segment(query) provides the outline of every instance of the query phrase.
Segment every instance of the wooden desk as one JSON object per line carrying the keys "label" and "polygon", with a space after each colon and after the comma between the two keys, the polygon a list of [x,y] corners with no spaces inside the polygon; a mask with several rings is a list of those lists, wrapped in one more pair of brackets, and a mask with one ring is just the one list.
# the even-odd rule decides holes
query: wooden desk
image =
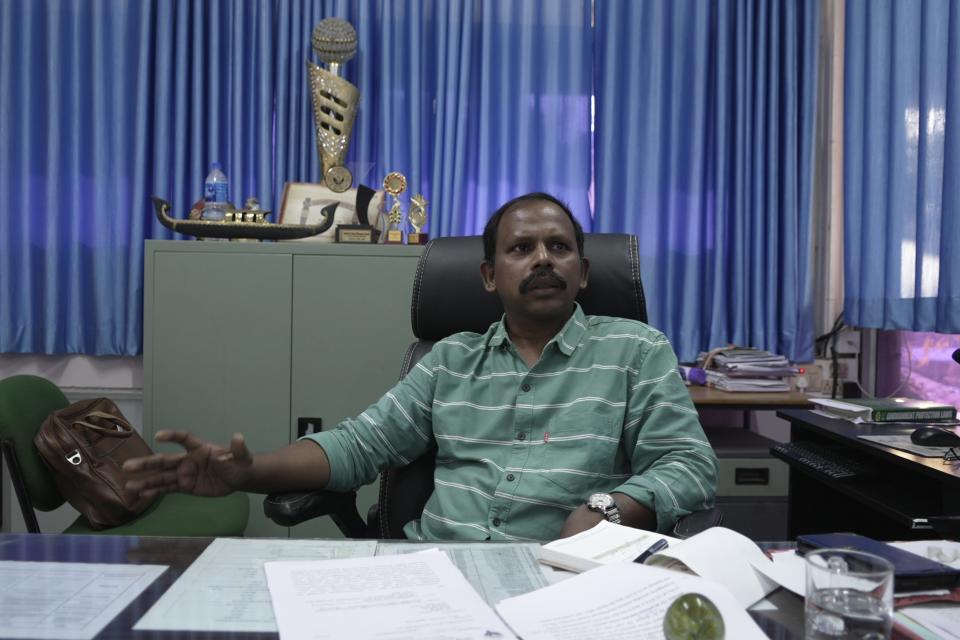
{"label": "wooden desk", "polygon": [[790,491],[788,511],[788,537],[793,538],[804,533],[851,531],[883,540],[929,539],[938,537],[927,520],[929,516],[960,515],[960,463],[944,463],[940,458],[927,458],[859,439],[859,435],[901,435],[910,433],[916,425],[865,425],[823,417],[806,410],[785,410],[776,414],[791,423],[790,441],[810,441],[834,447],[839,453],[870,465],[872,474],[839,482],[797,463],[790,464]]}
{"label": "wooden desk", "polygon": [[731,392],[720,390],[710,387],[691,385],[688,390],[695,405],[699,408],[713,407],[720,408],[752,410],[774,410],[790,408],[806,408],[813,406],[808,395],[798,392],[773,392],[769,393]]}
{"label": "wooden desk", "polygon": [[[212,538],[174,538],[119,536],[85,536],[22,534],[0,534],[0,560],[138,564],[162,564],[170,567],[98,634],[97,640],[139,638],[193,639],[240,638],[247,640],[274,640],[279,637],[277,633],[199,632],[169,631],[159,632],[132,631],[132,627],[137,622],[211,542]],[[751,611],[752,616],[768,636],[782,640],[800,640],[803,635],[803,600],[781,588],[764,601],[760,611]],[[791,546],[789,543],[772,543],[773,547]],[[442,544],[428,543],[442,548]]]}

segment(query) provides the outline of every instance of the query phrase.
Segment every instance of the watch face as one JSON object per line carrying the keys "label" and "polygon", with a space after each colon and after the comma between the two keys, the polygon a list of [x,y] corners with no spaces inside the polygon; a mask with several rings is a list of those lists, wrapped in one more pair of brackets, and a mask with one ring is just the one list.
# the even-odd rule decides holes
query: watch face
{"label": "watch face", "polygon": [[587,503],[590,508],[604,511],[612,507],[616,507],[616,503],[611,495],[606,493],[596,493],[589,496]]}

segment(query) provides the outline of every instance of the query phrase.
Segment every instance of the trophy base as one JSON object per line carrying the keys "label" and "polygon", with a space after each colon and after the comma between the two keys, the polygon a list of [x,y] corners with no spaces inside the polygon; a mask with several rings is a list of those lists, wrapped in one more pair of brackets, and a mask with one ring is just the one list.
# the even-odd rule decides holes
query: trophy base
{"label": "trophy base", "polygon": [[399,230],[392,230],[387,230],[387,235],[385,241],[386,244],[404,244],[403,236],[403,232]]}
{"label": "trophy base", "polygon": [[345,243],[366,244],[377,243],[380,235],[380,231],[372,226],[355,224],[345,225],[341,224],[336,229],[336,235],[335,239],[337,243]]}
{"label": "trophy base", "polygon": [[425,233],[418,233],[414,232],[408,234],[408,244],[413,245],[425,245],[429,240],[429,235]]}

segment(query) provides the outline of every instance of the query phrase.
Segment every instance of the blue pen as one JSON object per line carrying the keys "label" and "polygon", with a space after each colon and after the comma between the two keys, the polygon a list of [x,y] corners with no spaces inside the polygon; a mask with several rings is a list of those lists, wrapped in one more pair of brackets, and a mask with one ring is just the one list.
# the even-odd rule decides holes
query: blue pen
{"label": "blue pen", "polygon": [[652,555],[668,547],[668,541],[665,539],[660,539],[649,547],[636,558],[635,557],[634,562],[642,564]]}

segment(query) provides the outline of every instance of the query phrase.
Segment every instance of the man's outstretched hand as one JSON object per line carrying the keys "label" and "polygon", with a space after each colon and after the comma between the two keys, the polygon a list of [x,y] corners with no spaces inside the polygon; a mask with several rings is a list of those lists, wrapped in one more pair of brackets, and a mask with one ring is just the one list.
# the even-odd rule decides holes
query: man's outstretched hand
{"label": "man's outstretched hand", "polygon": [[159,454],[128,460],[122,465],[125,471],[135,474],[138,479],[127,482],[126,489],[147,498],[173,492],[178,492],[202,496],[222,496],[247,486],[253,474],[253,456],[245,445],[243,434],[234,434],[227,448],[204,441],[185,431],[160,431],[155,435],[158,442],[174,442],[183,447],[184,451],[171,454]]}

